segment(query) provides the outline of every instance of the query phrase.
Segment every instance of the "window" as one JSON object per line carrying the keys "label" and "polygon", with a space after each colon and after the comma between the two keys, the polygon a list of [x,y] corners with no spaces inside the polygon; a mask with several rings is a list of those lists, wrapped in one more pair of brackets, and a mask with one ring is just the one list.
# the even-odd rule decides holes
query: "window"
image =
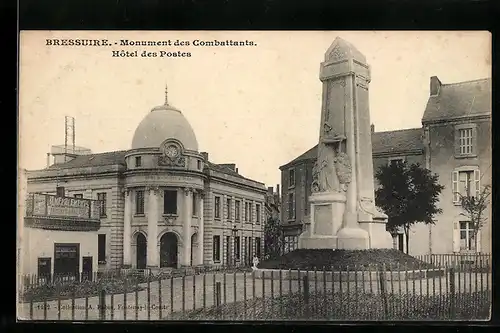
{"label": "window", "polygon": [[463,167],[459,170],[453,171],[452,180],[453,202],[456,204],[460,204],[460,200],[461,196],[478,196],[480,192],[480,171],[476,168],[478,167],[464,168]]}
{"label": "window", "polygon": [[230,236],[226,236],[226,244],[225,242],[226,248],[226,264],[229,264],[230,262],[230,257],[231,253],[230,246]]}
{"label": "window", "polygon": [[256,237],[255,240],[256,251],[256,255],[259,259],[261,256],[261,241],[260,237]]}
{"label": "window", "polygon": [[288,194],[288,219],[291,220],[295,219],[295,196],[293,192],[292,192]]}
{"label": "window", "polygon": [[220,262],[220,236],[218,235],[214,236],[213,237],[213,261]]}
{"label": "window", "polygon": [[220,219],[220,197],[216,195],[214,205],[215,205],[214,210],[215,217],[216,219]]}
{"label": "window", "polygon": [[472,128],[467,128],[465,129],[460,129],[458,130],[459,140],[459,146],[460,154],[463,155],[473,154],[472,135]]}
{"label": "window", "polygon": [[105,193],[98,193],[97,196],[97,198],[100,202],[100,215],[101,217],[105,217],[107,214],[106,215],[106,210],[107,194]]}
{"label": "window", "polygon": [[476,243],[474,235],[474,230],[472,222],[466,221],[461,221],[459,222],[460,228],[460,250],[463,251],[475,251],[476,249]]}
{"label": "window", "polygon": [[249,239],[248,245],[249,257],[250,258],[249,262],[251,263],[251,261],[253,257],[254,252],[253,247],[253,240],[250,236],[248,239]]}
{"label": "window", "polygon": [[245,202],[245,208],[244,217],[244,221],[248,221],[249,219],[249,203],[247,202]]}
{"label": "window", "polygon": [[295,171],[294,169],[290,169],[289,172],[289,187],[294,187],[295,185]]}
{"label": "window", "polygon": [[249,215],[248,213],[249,218],[249,222],[252,223],[253,221],[253,203],[249,203]]}
{"label": "window", "polygon": [[177,213],[177,191],[175,190],[165,190],[163,200],[164,198],[164,214],[169,215],[176,215]]}
{"label": "window", "polygon": [[60,186],[56,187],[56,195],[59,196],[60,196],[64,197],[65,195],[65,188],[63,187],[58,187]]}
{"label": "window", "polygon": [[456,125],[455,130],[455,156],[461,158],[459,157],[463,157],[476,156],[477,146],[476,140],[477,132],[476,124],[470,123],[464,124]]}
{"label": "window", "polygon": [[192,214],[193,216],[197,216],[198,214],[198,210],[197,199],[198,197],[197,193],[193,193],[192,198]]}
{"label": "window", "polygon": [[240,221],[240,212],[241,214],[240,202],[241,201],[237,200],[235,202],[235,219],[236,221]]}
{"label": "window", "polygon": [[74,194],[74,198],[83,198],[83,194]]}
{"label": "window", "polygon": [[144,191],[142,190],[137,190],[135,200],[136,198],[136,215],[143,215],[144,213]]}
{"label": "window", "polygon": [[202,169],[202,165],[200,160],[197,160],[197,166],[198,170],[201,170]]}
{"label": "window", "polygon": [[98,263],[105,263],[106,261],[106,234],[99,234],[98,237]]}
{"label": "window", "polygon": [[234,250],[235,260],[240,260],[240,238],[239,236],[235,236],[234,243]]}
{"label": "window", "polygon": [[231,211],[231,200],[229,197],[226,201],[226,218],[229,220],[231,220],[232,216]]}
{"label": "window", "polygon": [[261,209],[260,211],[261,206],[260,204],[256,204],[256,223],[259,224],[260,224],[261,218]]}
{"label": "window", "polygon": [[140,156],[136,157],[135,158],[135,167],[141,167],[142,165],[142,160]]}
{"label": "window", "polygon": [[402,158],[389,158],[389,165],[391,166],[395,165],[402,164],[404,163],[404,159]]}

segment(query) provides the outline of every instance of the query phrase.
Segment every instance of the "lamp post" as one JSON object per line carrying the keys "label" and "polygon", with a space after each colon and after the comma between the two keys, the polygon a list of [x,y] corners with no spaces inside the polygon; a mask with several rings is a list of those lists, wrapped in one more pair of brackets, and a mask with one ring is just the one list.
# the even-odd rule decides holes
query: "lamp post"
{"label": "lamp post", "polygon": [[236,238],[238,230],[236,225],[234,225],[232,229],[233,243],[233,252],[234,250],[233,258],[233,262],[235,268],[236,266]]}

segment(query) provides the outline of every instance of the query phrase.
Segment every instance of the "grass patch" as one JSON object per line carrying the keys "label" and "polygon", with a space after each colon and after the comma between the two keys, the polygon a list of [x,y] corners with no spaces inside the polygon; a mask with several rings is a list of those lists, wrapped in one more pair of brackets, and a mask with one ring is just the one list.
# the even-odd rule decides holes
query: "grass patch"
{"label": "grass patch", "polygon": [[359,292],[327,294],[311,294],[307,305],[303,296],[297,293],[274,298],[252,299],[210,308],[193,310],[185,313],[174,313],[166,318],[166,320],[303,320],[338,321],[368,320],[372,321],[397,320],[487,320],[490,316],[490,303],[489,291],[464,294],[455,300],[455,309],[451,308],[451,299],[449,295],[423,296],[391,294],[387,295],[386,303],[380,294],[375,294]]}
{"label": "grass patch", "polygon": [[327,249],[297,249],[286,254],[275,258],[271,258],[260,263],[258,267],[262,269],[289,269],[312,270],[316,269],[321,270],[324,268],[328,270],[334,269],[344,271],[348,269],[364,270],[378,268],[385,264],[386,270],[412,270],[436,268],[435,266],[417,259],[413,257],[395,249],[346,250],[340,249],[335,250]]}

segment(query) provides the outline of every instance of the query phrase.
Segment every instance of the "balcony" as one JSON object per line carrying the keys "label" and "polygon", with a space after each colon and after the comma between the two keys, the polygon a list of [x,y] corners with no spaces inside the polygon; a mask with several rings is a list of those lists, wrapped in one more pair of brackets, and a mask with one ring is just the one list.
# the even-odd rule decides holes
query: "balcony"
{"label": "balcony", "polygon": [[100,201],[96,200],[68,197],[36,193],[29,193],[26,202],[25,226],[33,228],[52,230],[85,231],[97,231],[100,227]]}

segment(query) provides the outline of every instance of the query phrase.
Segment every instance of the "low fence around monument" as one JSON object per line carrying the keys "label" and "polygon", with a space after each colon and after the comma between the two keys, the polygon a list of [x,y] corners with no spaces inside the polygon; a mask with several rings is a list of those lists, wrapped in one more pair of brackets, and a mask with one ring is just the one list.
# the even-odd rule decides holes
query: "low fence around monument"
{"label": "low fence around monument", "polygon": [[155,275],[145,271],[136,272],[132,271],[119,275],[106,274],[87,279],[70,281],[58,278],[34,284],[25,283],[21,291],[18,315],[21,319],[44,320],[342,320],[488,320],[490,313],[492,282],[490,265],[480,266],[479,262],[491,262],[489,254],[476,259],[477,265],[460,265],[460,261],[431,268],[424,263],[419,267],[409,270],[403,269],[398,265],[353,267],[343,271],[328,269],[301,272],[297,275],[293,270],[258,270],[240,269],[229,272],[225,270],[209,272],[190,270],[185,274]]}

